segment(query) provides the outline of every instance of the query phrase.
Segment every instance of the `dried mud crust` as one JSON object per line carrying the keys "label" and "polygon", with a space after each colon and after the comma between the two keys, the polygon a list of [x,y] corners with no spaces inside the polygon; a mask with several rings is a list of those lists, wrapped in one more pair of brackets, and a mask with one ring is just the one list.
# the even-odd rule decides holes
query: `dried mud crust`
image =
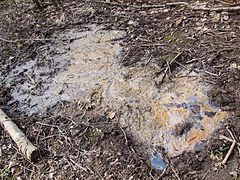
{"label": "dried mud crust", "polygon": [[[239,64],[239,49],[240,45],[239,34],[239,12],[225,13],[194,11],[178,6],[160,8],[146,8],[140,9],[134,8],[130,5],[163,4],[169,1],[145,1],[117,2],[127,4],[123,7],[102,3],[82,3],[73,1],[63,4],[58,8],[51,6],[41,10],[31,9],[32,3],[25,3],[9,6],[1,0],[2,5],[0,23],[0,52],[0,62],[3,75],[8,73],[13,67],[35,58],[38,54],[42,46],[53,43],[50,39],[52,34],[73,28],[84,29],[85,24],[104,24],[107,29],[114,29],[123,30],[128,33],[121,44],[126,48],[120,63],[127,67],[139,64],[151,67],[157,71],[154,78],[158,77],[167,66],[166,61],[171,61],[178,53],[183,52],[177,61],[183,65],[191,64],[191,70],[200,69],[205,73],[204,80],[214,84],[214,89],[208,94],[213,104],[232,113],[232,115],[225,124],[231,127],[238,138],[240,134],[240,111],[239,107],[240,99],[240,70],[232,64]],[[40,147],[42,157],[37,163],[30,163],[17,151],[17,147],[2,128],[0,129],[1,143],[1,175],[6,174],[5,178],[17,177],[39,179],[125,179],[177,179],[176,174],[181,179],[227,179],[239,177],[239,155],[236,147],[225,168],[217,166],[226,155],[231,143],[219,140],[218,134],[229,136],[224,125],[208,143],[205,150],[193,153],[187,152],[177,157],[168,160],[168,167],[165,173],[155,170],[149,165],[145,147],[138,144],[129,134],[119,127],[116,118],[110,121],[103,115],[94,116],[90,111],[85,112],[80,105],[66,103],[60,104],[49,110],[45,116],[41,117],[34,115],[30,117],[25,116],[18,112],[16,104],[6,105],[10,98],[10,89],[5,88],[4,76],[0,81],[0,106],[14,121],[20,127],[33,143]],[[187,130],[187,126],[178,129],[176,135]],[[171,68],[173,75],[175,67],[180,67],[175,63]],[[45,62],[44,56],[41,63],[52,63]],[[157,85],[161,88],[161,79]],[[29,39],[44,39],[42,40],[27,40]],[[207,2],[213,7],[214,3]],[[23,79],[16,83],[22,83]]]}

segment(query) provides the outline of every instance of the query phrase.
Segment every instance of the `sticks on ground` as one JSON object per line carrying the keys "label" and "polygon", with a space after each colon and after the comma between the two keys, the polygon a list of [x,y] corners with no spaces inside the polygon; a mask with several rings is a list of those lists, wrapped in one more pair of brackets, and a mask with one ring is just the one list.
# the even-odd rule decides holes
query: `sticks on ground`
{"label": "sticks on ground", "polygon": [[36,38],[30,39],[32,38],[26,39],[21,39],[11,40],[5,39],[1,37],[0,36],[0,40],[8,43],[15,43],[23,41],[71,41],[79,39],[86,37],[87,36],[80,36],[82,37],[70,38],[63,39],[47,38],[44,39],[40,38]]}
{"label": "sticks on ground", "polygon": [[171,64],[173,64],[175,60],[179,58],[182,53],[181,51],[180,53],[178,53],[168,64],[168,61],[166,61],[167,66],[164,72],[164,75],[161,80],[159,84],[157,85],[159,86],[163,83],[166,76],[167,76],[167,74],[168,70],[171,74],[170,66],[171,68]]}
{"label": "sticks on ground", "polygon": [[[163,8],[169,6],[184,6],[189,8],[193,10],[208,11],[230,11],[239,11],[240,9],[240,7],[231,7],[234,5],[230,5],[226,7],[215,7],[211,8],[201,7],[197,7],[186,2],[178,2],[162,4],[154,5],[150,5],[140,6],[127,4],[117,3],[113,2],[105,1],[82,0],[84,2],[99,3],[113,6],[128,7],[139,9],[143,9],[158,8]],[[236,6],[235,4],[234,6]]]}
{"label": "sticks on ground", "polygon": [[234,148],[236,144],[236,140],[234,140],[227,154],[222,162],[223,165],[225,165],[228,159],[233,151]]}
{"label": "sticks on ground", "polygon": [[222,162],[223,165],[225,165],[228,159],[232,153],[236,145],[239,145],[239,143],[237,143],[237,139],[235,138],[234,134],[230,129],[228,126],[227,129],[232,138],[233,139],[228,138],[224,136],[219,137],[232,142],[232,144],[227,154]]}
{"label": "sticks on ground", "polygon": [[235,11],[239,11],[240,9],[240,7],[223,7],[209,8],[203,8],[193,7],[189,7],[194,10],[209,11],[219,11],[217,12],[222,11],[226,11],[230,12]]}

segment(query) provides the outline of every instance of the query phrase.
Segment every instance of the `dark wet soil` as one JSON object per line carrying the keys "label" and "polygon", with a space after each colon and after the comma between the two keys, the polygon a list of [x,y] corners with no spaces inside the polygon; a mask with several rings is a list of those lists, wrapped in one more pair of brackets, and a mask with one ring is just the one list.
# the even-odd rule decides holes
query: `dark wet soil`
{"label": "dark wet soil", "polygon": [[[240,175],[239,152],[236,146],[226,165],[220,165],[232,143],[220,140],[219,135],[223,135],[232,138],[225,127],[229,127],[239,141],[240,131],[240,62],[239,58],[240,36],[239,12],[222,12],[196,11],[180,6],[164,6],[160,8],[137,8],[141,6],[170,3],[166,1],[114,1],[119,4],[98,2],[99,3],[73,1],[63,2],[57,7],[50,5],[42,9],[36,9],[31,2],[11,4],[7,1],[0,1],[0,64],[2,75],[0,79],[0,106],[36,146],[40,147],[41,157],[36,163],[28,162],[18,150],[16,146],[4,129],[0,127],[0,173],[1,179],[8,179],[20,177],[24,179],[237,179]],[[170,158],[166,157],[167,170],[163,172],[156,170],[150,165],[146,147],[135,139],[124,129],[119,127],[117,114],[113,119],[106,118],[106,112],[96,115],[93,108],[87,109],[84,104],[62,102],[51,108],[43,115],[35,114],[28,116],[19,111],[17,102],[10,104],[12,90],[17,84],[26,81],[26,77],[20,75],[18,81],[12,83],[11,88],[6,86],[5,78],[13,68],[37,57],[44,47],[53,44],[52,35],[73,28],[77,28],[84,31],[87,24],[103,24],[108,29],[126,30],[127,34],[122,40],[122,45],[125,49],[120,62],[122,66],[135,67],[139,64],[143,67],[151,67],[157,71],[153,78],[159,77],[165,70],[171,60],[179,54],[177,59],[179,64],[173,63],[168,78],[187,65],[191,66],[190,71],[200,71],[205,74],[203,80],[211,83],[214,87],[209,94],[212,104],[232,114],[223,125],[206,144],[206,149],[193,152],[186,152],[176,157]],[[190,123],[179,126],[176,130],[176,136],[180,136],[191,127]],[[39,63],[51,66],[51,62],[47,61],[45,57],[40,57]],[[208,7],[218,6],[217,2],[206,1]],[[160,79],[156,86],[160,88],[165,79]],[[189,4],[196,1],[188,1]],[[51,72],[53,75],[58,72]],[[193,110],[198,111],[197,107]]]}
{"label": "dark wet soil", "polygon": [[193,124],[188,122],[189,123],[185,122],[187,123],[182,123],[178,124],[174,127],[176,127],[174,130],[174,134],[175,136],[179,136],[183,135],[184,132],[187,132],[192,128]]}

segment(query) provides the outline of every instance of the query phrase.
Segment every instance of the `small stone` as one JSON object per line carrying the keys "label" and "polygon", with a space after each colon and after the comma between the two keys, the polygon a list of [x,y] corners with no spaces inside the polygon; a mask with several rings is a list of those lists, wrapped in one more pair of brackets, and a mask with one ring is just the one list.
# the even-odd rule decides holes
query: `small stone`
{"label": "small stone", "polygon": [[116,113],[115,112],[111,112],[107,114],[107,118],[109,119],[113,119],[115,117]]}

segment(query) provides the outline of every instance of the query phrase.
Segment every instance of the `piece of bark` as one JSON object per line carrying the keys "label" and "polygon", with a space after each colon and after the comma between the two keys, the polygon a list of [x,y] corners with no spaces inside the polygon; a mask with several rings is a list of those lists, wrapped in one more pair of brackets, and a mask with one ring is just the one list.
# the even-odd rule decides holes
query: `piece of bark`
{"label": "piece of bark", "polygon": [[2,109],[0,109],[0,122],[4,128],[6,130],[17,145],[20,150],[24,155],[28,159],[31,161],[35,161],[37,160],[39,156],[39,152],[37,147],[32,144],[27,138],[23,132],[17,127],[15,123],[12,122],[10,118],[6,115]]}

